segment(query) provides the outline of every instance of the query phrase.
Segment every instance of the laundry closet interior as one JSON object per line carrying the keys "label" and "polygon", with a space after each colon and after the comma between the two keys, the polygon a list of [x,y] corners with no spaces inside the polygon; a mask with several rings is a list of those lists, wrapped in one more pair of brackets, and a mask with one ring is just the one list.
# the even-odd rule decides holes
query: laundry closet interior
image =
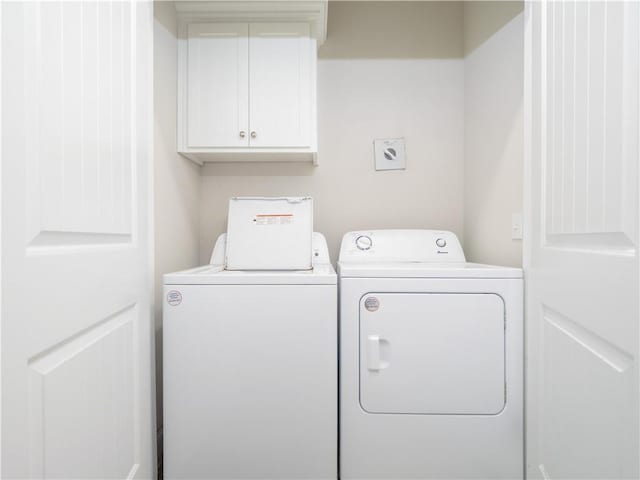
{"label": "laundry closet interior", "polygon": [[[268,54],[251,35],[269,24],[234,21],[213,29],[216,13],[193,3],[156,2],[154,6],[154,50],[155,247],[156,291],[162,291],[162,274],[208,263],[216,238],[226,231],[228,199],[239,196],[313,196],[313,228],[326,236],[331,261],[335,267],[343,234],[360,229],[426,229],[451,231],[459,237],[468,261],[522,267],[523,124],[524,4],[520,2],[366,2],[329,1],[325,17],[302,25],[318,45],[311,57],[315,94],[306,108],[316,111],[314,124],[303,126],[311,137],[311,156],[301,149],[270,154],[250,149],[270,132],[262,131],[271,122],[260,108],[278,110],[277,103],[260,105],[259,91],[248,98],[242,88],[259,89],[260,69],[287,68],[286,72],[274,75],[276,82],[300,74],[289,66],[269,65]],[[206,64],[206,54],[215,55],[215,48],[189,51],[191,66],[184,57],[189,39],[202,35],[250,35],[247,44],[233,44],[231,55],[248,55],[248,72],[240,60],[224,58],[229,64]],[[399,139],[405,141],[406,169],[376,171],[374,139]],[[158,411],[162,411],[162,295],[156,295],[156,326]],[[226,81],[229,92],[206,93],[207,75],[226,65],[234,72]],[[225,107],[231,102],[228,126],[213,112],[203,112],[208,102]],[[299,132],[295,128],[277,138],[284,145],[297,145]],[[300,102],[309,101],[309,94],[303,90]],[[198,22],[197,27],[184,27],[188,22]],[[293,14],[283,9],[282,18]],[[188,158],[177,151],[189,150]],[[207,150],[206,144],[222,146]],[[288,29],[302,28],[299,22]]]}
{"label": "laundry closet interior", "polygon": [[326,480],[639,478],[640,221],[640,3],[632,0],[484,1],[213,0],[62,2],[0,2],[1,155],[0,308],[2,395],[0,475],[9,478],[322,479]]}

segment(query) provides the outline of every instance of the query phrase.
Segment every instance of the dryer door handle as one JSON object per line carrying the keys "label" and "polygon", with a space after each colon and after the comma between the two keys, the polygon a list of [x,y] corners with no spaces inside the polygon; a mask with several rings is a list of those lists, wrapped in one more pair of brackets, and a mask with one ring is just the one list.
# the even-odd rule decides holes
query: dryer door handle
{"label": "dryer door handle", "polygon": [[378,335],[369,335],[367,339],[367,367],[369,370],[376,371],[380,370],[380,339]]}
{"label": "dryer door handle", "polygon": [[367,338],[367,368],[371,371],[378,371],[387,368],[389,365],[388,359],[389,353],[389,342],[378,335],[369,335]]}

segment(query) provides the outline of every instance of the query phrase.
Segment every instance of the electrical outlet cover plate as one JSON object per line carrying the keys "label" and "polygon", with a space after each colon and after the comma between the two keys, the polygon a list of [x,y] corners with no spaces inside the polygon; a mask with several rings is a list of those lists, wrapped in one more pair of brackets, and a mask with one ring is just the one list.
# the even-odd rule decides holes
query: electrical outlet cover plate
{"label": "electrical outlet cover plate", "polygon": [[374,139],[375,170],[402,170],[406,169],[406,159],[404,138],[393,138],[391,139]]}

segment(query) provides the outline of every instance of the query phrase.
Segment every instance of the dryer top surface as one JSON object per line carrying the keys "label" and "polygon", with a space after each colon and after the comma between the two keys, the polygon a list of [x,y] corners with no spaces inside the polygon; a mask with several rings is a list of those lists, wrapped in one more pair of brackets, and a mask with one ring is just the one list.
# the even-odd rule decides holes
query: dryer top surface
{"label": "dryer top surface", "polygon": [[522,279],[522,269],[518,268],[495,266],[465,262],[453,263],[400,262],[373,262],[369,263],[353,262],[338,262],[338,272],[341,278],[355,277],[370,278],[468,278]]}

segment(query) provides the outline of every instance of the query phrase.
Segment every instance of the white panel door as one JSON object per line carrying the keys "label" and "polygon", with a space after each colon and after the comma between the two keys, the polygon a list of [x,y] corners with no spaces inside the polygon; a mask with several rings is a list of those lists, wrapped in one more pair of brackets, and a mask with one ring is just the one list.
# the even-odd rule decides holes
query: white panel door
{"label": "white panel door", "polygon": [[311,66],[316,64],[310,60],[315,53],[315,41],[309,37],[309,23],[252,23],[249,27],[249,65],[250,145],[256,147],[309,147],[311,142],[311,130],[312,102],[316,102],[312,96],[312,89],[315,72]]}
{"label": "white panel door", "polygon": [[506,398],[505,377],[505,310],[502,298],[495,294],[408,293],[373,293],[362,296],[360,303],[360,405],[368,413],[429,414],[497,414],[503,410]]}
{"label": "white panel door", "polygon": [[188,143],[190,148],[209,147],[245,147],[249,145],[248,92],[248,23],[194,23],[188,25],[187,56],[187,101]]}
{"label": "white panel door", "polygon": [[525,234],[525,258],[527,294],[528,354],[527,472],[530,478],[638,478],[638,359],[639,321],[638,214],[640,7],[639,2],[541,2],[527,2],[526,50],[527,58],[527,187],[528,221]]}
{"label": "white panel door", "polygon": [[3,478],[152,478],[154,469],[151,296],[150,208],[152,3],[135,1],[61,2],[5,2],[2,7],[2,474]]}

